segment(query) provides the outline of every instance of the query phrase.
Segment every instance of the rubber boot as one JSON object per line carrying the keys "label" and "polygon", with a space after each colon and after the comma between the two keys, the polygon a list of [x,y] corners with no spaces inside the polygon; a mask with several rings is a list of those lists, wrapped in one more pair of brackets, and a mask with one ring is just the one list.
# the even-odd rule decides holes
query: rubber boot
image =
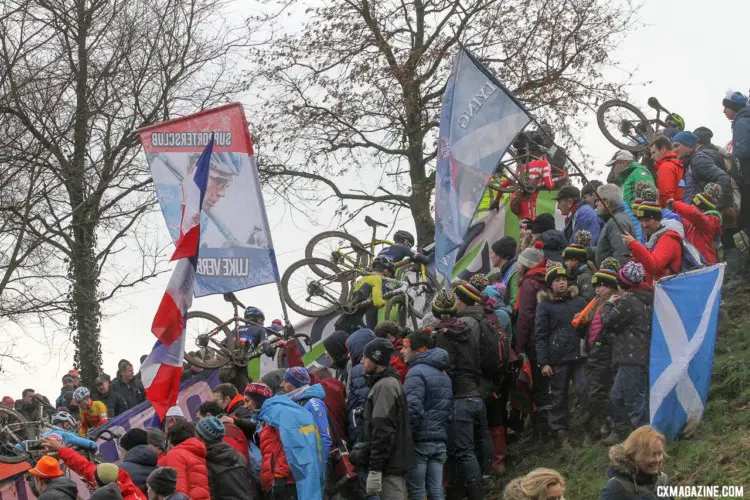
{"label": "rubber boot", "polygon": [[492,471],[496,473],[505,473],[506,443],[506,427],[490,427],[489,429],[493,444],[494,451],[491,465]]}

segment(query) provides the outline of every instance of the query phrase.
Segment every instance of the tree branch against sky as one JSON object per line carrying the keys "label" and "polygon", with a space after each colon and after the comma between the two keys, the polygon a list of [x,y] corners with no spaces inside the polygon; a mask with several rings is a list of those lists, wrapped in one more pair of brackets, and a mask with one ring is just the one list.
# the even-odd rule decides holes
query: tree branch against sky
{"label": "tree branch against sky", "polygon": [[[301,26],[291,28],[285,3],[267,2],[268,14],[252,17],[249,22],[252,33],[276,33],[267,43],[253,49],[253,97],[261,102],[255,133],[260,148],[259,163],[262,177],[282,192],[310,201],[332,195],[345,202],[385,204],[394,210],[408,207],[416,225],[420,244],[429,243],[434,237],[431,203],[435,179],[436,136],[442,96],[453,59],[461,42],[476,54],[531,109],[549,121],[561,133],[563,129],[574,136],[582,113],[605,98],[621,93],[624,82],[607,82],[602,72],[617,64],[610,55],[635,21],[635,10],[630,4],[592,0],[327,0],[305,7]],[[364,193],[350,189],[344,179],[381,179],[379,184],[363,181]],[[295,13],[303,8],[295,2]]]}

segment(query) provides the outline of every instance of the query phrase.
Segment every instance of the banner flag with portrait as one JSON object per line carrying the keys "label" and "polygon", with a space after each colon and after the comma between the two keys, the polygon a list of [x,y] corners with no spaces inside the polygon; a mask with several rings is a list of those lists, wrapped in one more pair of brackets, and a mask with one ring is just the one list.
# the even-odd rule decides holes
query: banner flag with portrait
{"label": "banner flag with portrait", "polygon": [[236,291],[278,281],[279,274],[254,157],[253,146],[243,108],[238,102],[146,127],[138,131],[152,174],[156,194],[171,237],[176,242],[179,238],[182,219],[184,180],[188,176],[192,177],[201,153],[214,134],[214,144],[200,219],[200,245],[198,257],[195,292],[196,297]]}

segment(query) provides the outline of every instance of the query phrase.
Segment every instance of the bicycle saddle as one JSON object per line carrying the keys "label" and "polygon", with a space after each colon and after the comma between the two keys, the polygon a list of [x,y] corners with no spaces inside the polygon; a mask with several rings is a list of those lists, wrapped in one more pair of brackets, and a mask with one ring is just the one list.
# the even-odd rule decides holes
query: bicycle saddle
{"label": "bicycle saddle", "polygon": [[384,228],[388,227],[387,225],[379,222],[373,219],[366,215],[365,219],[365,223],[369,226],[374,228],[378,227],[382,227]]}

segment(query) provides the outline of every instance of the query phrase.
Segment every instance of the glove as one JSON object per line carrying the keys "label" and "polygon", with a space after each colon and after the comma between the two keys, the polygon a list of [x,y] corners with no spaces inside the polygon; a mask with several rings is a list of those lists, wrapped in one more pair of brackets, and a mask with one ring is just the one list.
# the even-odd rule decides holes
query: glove
{"label": "glove", "polygon": [[285,479],[281,478],[277,478],[274,482],[272,488],[272,498],[276,500],[281,500],[285,498],[286,488],[286,483]]}
{"label": "glove", "polygon": [[382,472],[370,471],[369,470],[366,485],[366,493],[369,495],[373,495],[382,492]]}

